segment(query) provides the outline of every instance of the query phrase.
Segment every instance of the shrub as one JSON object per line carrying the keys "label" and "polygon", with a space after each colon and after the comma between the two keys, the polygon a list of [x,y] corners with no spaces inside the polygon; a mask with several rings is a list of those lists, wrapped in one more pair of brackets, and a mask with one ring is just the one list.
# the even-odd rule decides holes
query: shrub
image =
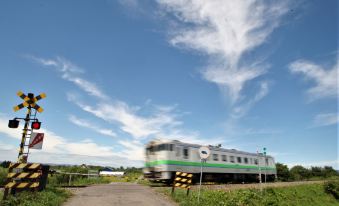
{"label": "shrub", "polygon": [[336,199],[339,199],[339,180],[330,180],[332,181],[327,181],[324,185],[325,192],[326,192],[333,195]]}
{"label": "shrub", "polygon": [[0,185],[3,185],[4,184],[7,177],[7,175],[8,169],[6,168],[0,167]]}

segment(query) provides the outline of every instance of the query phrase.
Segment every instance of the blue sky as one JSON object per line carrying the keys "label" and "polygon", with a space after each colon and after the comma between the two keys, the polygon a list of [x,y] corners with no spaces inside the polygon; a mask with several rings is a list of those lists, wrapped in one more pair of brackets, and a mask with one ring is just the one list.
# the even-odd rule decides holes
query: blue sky
{"label": "blue sky", "polygon": [[22,101],[14,94],[18,91],[38,93],[45,92],[48,97],[38,103],[46,110],[37,117],[43,122],[41,131],[46,133],[43,150],[31,152],[30,161],[57,163],[138,166],[142,165],[144,144],[154,138],[174,139],[201,144],[221,144],[226,148],[233,148],[253,152],[264,147],[280,162],[290,165],[330,165],[338,168],[338,143],[337,139],[338,111],[338,6],[336,1],[286,1],[278,3],[274,1],[182,1],[176,0],[138,1],[134,0],[118,1],[40,1],[4,1],[0,2],[0,66],[1,70],[0,133],[0,159],[15,160],[21,131],[6,128],[8,119],[24,115],[24,111],[13,112],[12,107]]}

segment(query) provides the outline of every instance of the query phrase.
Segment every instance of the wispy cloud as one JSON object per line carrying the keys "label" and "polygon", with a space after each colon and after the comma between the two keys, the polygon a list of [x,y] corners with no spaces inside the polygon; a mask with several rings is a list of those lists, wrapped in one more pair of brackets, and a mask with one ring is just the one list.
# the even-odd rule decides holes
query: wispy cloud
{"label": "wispy cloud", "polygon": [[333,125],[337,124],[339,119],[339,115],[336,113],[323,113],[325,114],[320,114],[316,115],[313,121],[315,127],[326,126]]}
{"label": "wispy cloud", "polygon": [[282,2],[254,1],[227,1],[223,0],[207,1],[157,0],[158,4],[168,13],[173,14],[176,18],[177,22],[174,28],[169,29],[170,40],[168,41],[173,45],[182,48],[198,51],[207,55],[210,59],[209,64],[202,73],[205,79],[218,85],[222,91],[226,91],[228,95],[233,103],[242,99],[241,93],[246,83],[260,76],[266,72],[267,66],[262,64],[260,59],[251,62],[245,58],[246,54],[265,42],[274,29],[279,26],[282,17],[288,10],[286,1]]}
{"label": "wispy cloud", "polygon": [[173,127],[181,124],[181,122],[176,119],[176,115],[172,113],[172,109],[162,109],[156,108],[154,112],[147,117],[138,115],[138,109],[131,107],[124,102],[118,101],[107,103],[101,102],[93,106],[86,104],[82,102],[73,95],[69,94],[68,99],[77,105],[85,111],[90,113],[94,115],[99,118],[111,123],[119,123],[121,126],[121,130],[131,135],[135,138],[145,138],[158,133],[162,131],[166,127]]}
{"label": "wispy cloud", "polygon": [[[40,151],[30,150],[31,154],[30,157],[32,157],[40,162],[65,164],[63,163],[71,164],[92,163],[96,165],[116,165],[117,161],[121,165],[130,165],[131,162],[136,163],[140,166],[144,156],[140,155],[133,157],[133,155],[126,155],[126,152],[118,151],[113,147],[100,145],[89,139],[85,139],[78,141],[73,141],[69,138],[63,137],[47,129],[40,129],[39,132],[45,133],[45,137],[42,150]],[[7,118],[1,117],[0,118],[0,133],[5,134],[9,138],[14,138],[18,140],[21,138],[20,129],[12,129],[2,126],[7,124]],[[12,160],[18,155],[14,153],[16,150],[13,145],[5,144],[0,141],[0,148],[1,160],[7,159],[8,160]],[[144,148],[142,144],[140,148]]]}
{"label": "wispy cloud", "polygon": [[112,131],[114,130],[109,129],[105,129],[95,125],[94,123],[87,121],[89,120],[81,119],[73,115],[70,115],[68,120],[75,124],[81,127],[84,127],[93,130],[98,133],[101,134],[112,137],[116,137],[116,133]]}
{"label": "wispy cloud", "polygon": [[301,59],[296,61],[292,62],[289,66],[290,71],[294,74],[303,74],[307,80],[310,80],[316,84],[307,91],[310,101],[312,101],[324,98],[336,98],[338,95],[338,84],[337,80],[338,76],[338,64],[334,65],[331,69],[325,69],[324,66],[314,63],[310,61]]}
{"label": "wispy cloud", "polygon": [[108,96],[101,91],[97,86],[97,85],[92,82],[88,81],[83,78],[79,77],[79,73],[84,73],[84,70],[79,67],[73,63],[61,57],[57,57],[53,59],[46,59],[30,55],[26,55],[26,57],[46,67],[50,67],[55,69],[61,73],[62,74],[62,78],[69,81],[73,83],[90,95],[101,99],[108,99]]}
{"label": "wispy cloud", "polygon": [[243,117],[255,104],[256,103],[266,96],[269,92],[269,82],[265,81],[261,81],[259,85],[259,90],[251,100],[250,98],[247,102],[240,104],[239,104],[233,108],[231,115],[232,118],[237,119]]}
{"label": "wispy cloud", "polygon": [[[219,138],[209,139],[204,142],[197,132],[191,132],[181,128],[183,123],[178,119],[183,114],[179,114],[176,110],[177,105],[164,106],[162,105],[155,105],[148,102],[144,107],[132,106],[123,101],[115,99],[111,99],[105,92],[96,87],[94,83],[79,77],[78,69],[73,71],[71,68],[79,68],[76,66],[68,66],[74,64],[64,58],[46,59],[34,57],[29,57],[44,66],[52,66],[63,74],[62,78],[72,82],[80,89],[84,91],[89,95],[97,97],[97,101],[85,102],[81,100],[80,96],[73,93],[67,93],[69,101],[75,104],[84,111],[113,125],[118,127],[120,131],[130,135],[133,139],[116,142],[125,148],[118,153],[124,155],[128,154],[133,160],[139,160],[143,158],[141,154],[143,151],[143,142],[153,138],[179,139],[180,140],[201,143],[208,143],[215,142],[222,143],[223,140]],[[115,132],[94,125],[83,119],[79,119],[73,115],[69,117],[70,121],[79,126],[88,128],[105,135],[112,136],[116,136]],[[79,79],[83,82],[87,82],[87,84],[80,83]]]}

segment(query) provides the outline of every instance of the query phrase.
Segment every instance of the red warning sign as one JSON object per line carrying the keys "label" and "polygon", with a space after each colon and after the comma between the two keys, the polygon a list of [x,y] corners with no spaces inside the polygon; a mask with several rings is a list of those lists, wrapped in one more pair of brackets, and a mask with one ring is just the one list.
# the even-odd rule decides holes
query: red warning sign
{"label": "red warning sign", "polygon": [[29,148],[32,149],[42,149],[42,146],[44,137],[44,133],[34,133],[34,131],[31,135],[30,141],[29,144]]}

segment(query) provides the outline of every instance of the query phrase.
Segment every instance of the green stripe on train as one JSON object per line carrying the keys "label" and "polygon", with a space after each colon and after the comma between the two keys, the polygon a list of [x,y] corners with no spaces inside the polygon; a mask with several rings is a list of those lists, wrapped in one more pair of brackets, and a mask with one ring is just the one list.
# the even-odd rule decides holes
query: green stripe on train
{"label": "green stripe on train", "polygon": [[[160,160],[158,161],[146,162],[145,165],[147,167],[153,167],[159,165],[169,165],[188,166],[199,166],[202,164],[199,162],[188,162],[172,160]],[[258,166],[254,166],[248,165],[249,166],[244,165],[234,164],[227,164],[209,163],[204,163],[204,167],[215,167],[222,168],[241,169],[258,169]],[[272,167],[259,167],[263,170],[276,170],[276,168]]]}

